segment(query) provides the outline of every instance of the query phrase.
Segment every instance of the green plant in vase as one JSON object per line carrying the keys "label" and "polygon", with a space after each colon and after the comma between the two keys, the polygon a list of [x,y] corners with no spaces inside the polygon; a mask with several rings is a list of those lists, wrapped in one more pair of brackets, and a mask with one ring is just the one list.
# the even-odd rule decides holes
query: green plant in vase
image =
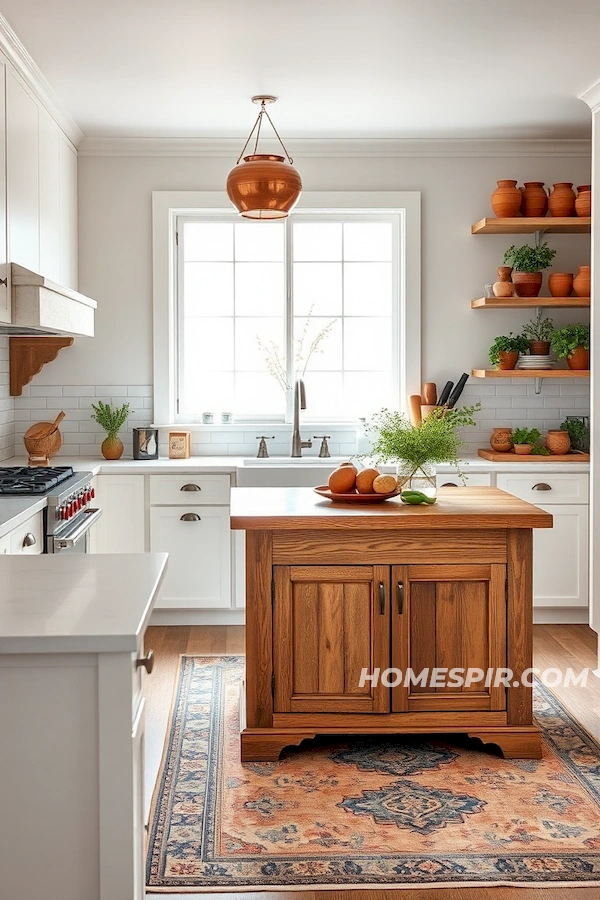
{"label": "green plant in vase", "polygon": [[513,431],[513,436],[512,434],[514,452],[520,455],[529,455],[533,453],[537,455],[545,455],[543,446],[541,443],[541,432],[536,428],[531,429],[525,428],[518,428]]}
{"label": "green plant in vase", "polygon": [[528,342],[530,353],[534,355],[548,355],[550,351],[550,341],[552,334],[555,330],[553,320],[547,317],[543,318],[540,310],[536,318],[531,320],[523,327],[522,334]]}
{"label": "green plant in vase", "polygon": [[130,412],[130,404],[126,403],[118,407],[98,401],[97,405],[92,403],[93,414],[90,416],[106,431],[107,435],[101,446],[101,452],[106,459],[119,459],[122,455],[124,449],[123,444],[118,435],[119,431],[124,424]]}
{"label": "green plant in vase", "polygon": [[505,251],[503,259],[505,265],[513,267],[512,280],[515,287],[515,292],[518,297],[537,297],[542,286],[542,271],[549,268],[556,253],[556,250],[551,249],[545,241],[534,246],[526,244],[519,247],[512,245]]}
{"label": "green plant in vase", "polygon": [[527,352],[529,345],[527,339],[521,335],[516,336],[511,332],[507,335],[497,336],[489,349],[488,353],[490,363],[501,370],[515,369],[518,360],[519,354]]}
{"label": "green plant in vase", "polygon": [[560,424],[560,430],[568,432],[573,450],[585,452],[589,452],[590,440],[590,431],[589,426],[579,419],[567,419]]}
{"label": "green plant in vase", "polygon": [[575,370],[588,370],[589,364],[590,326],[582,323],[568,325],[563,328],[554,330],[551,336],[551,348],[559,358],[566,358],[569,368]]}
{"label": "green plant in vase", "polygon": [[403,489],[419,490],[431,497],[436,494],[435,473],[435,464],[446,463],[456,467],[461,478],[465,480],[459,464],[459,451],[463,444],[457,433],[458,427],[475,426],[474,414],[482,407],[479,403],[473,406],[450,409],[436,408],[417,425],[413,425],[405,414],[384,408],[374,415],[365,427],[372,445],[372,450],[368,455],[378,463],[396,463],[399,486]]}

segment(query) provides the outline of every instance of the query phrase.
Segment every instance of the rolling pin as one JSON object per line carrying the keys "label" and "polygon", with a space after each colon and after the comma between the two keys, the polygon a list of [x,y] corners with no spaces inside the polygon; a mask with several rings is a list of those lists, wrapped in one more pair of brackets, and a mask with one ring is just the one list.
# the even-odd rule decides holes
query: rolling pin
{"label": "rolling pin", "polygon": [[410,417],[413,425],[417,425],[421,423],[421,411],[422,399],[420,395],[409,395],[409,401]]}
{"label": "rolling pin", "polygon": [[433,406],[437,405],[437,387],[435,383],[425,383],[423,390],[423,401],[424,405]]}

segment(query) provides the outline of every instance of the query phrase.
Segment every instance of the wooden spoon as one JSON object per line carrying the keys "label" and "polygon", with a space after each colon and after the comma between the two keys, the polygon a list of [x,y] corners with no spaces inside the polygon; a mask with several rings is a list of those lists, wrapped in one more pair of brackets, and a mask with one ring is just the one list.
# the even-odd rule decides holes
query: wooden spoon
{"label": "wooden spoon", "polygon": [[410,417],[413,425],[417,425],[421,423],[421,410],[422,400],[420,395],[410,395],[409,398]]}

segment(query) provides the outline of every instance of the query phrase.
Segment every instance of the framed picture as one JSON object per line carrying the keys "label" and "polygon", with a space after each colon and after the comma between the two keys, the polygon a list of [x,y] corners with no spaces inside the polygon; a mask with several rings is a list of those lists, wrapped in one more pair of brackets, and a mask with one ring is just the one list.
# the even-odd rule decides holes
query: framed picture
{"label": "framed picture", "polygon": [[191,433],[187,431],[182,431],[178,432],[169,432],[168,443],[168,454],[169,458],[174,459],[189,458],[191,454]]}

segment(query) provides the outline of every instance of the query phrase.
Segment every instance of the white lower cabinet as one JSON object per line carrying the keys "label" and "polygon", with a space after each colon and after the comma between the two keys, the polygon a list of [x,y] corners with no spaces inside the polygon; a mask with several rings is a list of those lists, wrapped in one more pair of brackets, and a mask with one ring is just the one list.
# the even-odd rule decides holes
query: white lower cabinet
{"label": "white lower cabinet", "polygon": [[229,607],[231,603],[231,536],[229,524],[229,507],[197,506],[157,506],[150,509],[150,550],[155,551],[165,551],[169,553],[169,564],[161,595],[156,608],[220,608]]}
{"label": "white lower cabinet", "polygon": [[12,554],[29,555],[38,555],[43,553],[43,516],[42,512],[38,512],[10,532],[8,536],[9,540],[9,550],[5,552]]}
{"label": "white lower cabinet", "polygon": [[6,555],[10,553],[10,536],[11,535],[7,534],[0,538],[0,555]]}
{"label": "white lower cabinet", "polygon": [[96,479],[95,504],[103,509],[103,514],[95,525],[92,539],[92,552],[101,553],[134,553],[146,551],[145,530],[145,508],[144,475],[138,474],[99,474]]}

